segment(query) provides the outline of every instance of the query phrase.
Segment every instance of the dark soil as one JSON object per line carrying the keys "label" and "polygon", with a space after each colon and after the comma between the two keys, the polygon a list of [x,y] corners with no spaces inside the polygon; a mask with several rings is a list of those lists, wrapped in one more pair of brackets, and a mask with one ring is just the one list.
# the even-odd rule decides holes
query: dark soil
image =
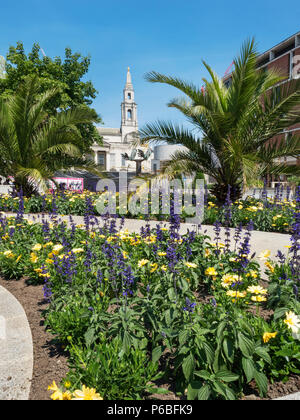
{"label": "dark soil", "polygon": [[[49,400],[50,392],[46,389],[54,380],[58,385],[66,375],[68,370],[67,356],[59,345],[54,341],[53,336],[45,329],[42,316],[42,312],[47,306],[43,296],[43,286],[27,285],[25,278],[18,281],[7,281],[0,278],[0,285],[6,288],[9,292],[13,294],[23,307],[26,313],[32,334],[34,353],[34,358],[33,375],[30,396],[30,400]],[[285,383],[280,382],[269,385],[269,390],[266,399],[272,399],[291,394],[296,392],[300,392],[300,376],[290,376],[290,379]],[[170,400],[185,399],[185,397],[178,397],[175,393],[173,384],[167,384],[162,382],[156,385],[169,391],[168,395],[155,394],[150,397],[151,399]],[[243,400],[261,400],[254,382],[247,386]],[[266,310],[266,318],[270,315]]]}

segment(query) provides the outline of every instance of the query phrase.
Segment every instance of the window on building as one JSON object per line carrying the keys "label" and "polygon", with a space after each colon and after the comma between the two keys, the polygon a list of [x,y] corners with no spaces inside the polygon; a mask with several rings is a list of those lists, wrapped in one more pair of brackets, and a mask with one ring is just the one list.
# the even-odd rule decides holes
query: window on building
{"label": "window on building", "polygon": [[130,108],[127,112],[127,119],[130,120],[132,119],[132,111]]}
{"label": "window on building", "polygon": [[128,93],[128,99],[131,100],[131,93]]}
{"label": "window on building", "polygon": [[104,171],[106,168],[106,153],[104,152],[98,152],[97,155],[97,163]]}
{"label": "window on building", "polygon": [[284,54],[285,54],[295,48],[295,40],[292,40],[292,42],[285,46],[280,48],[275,51],[275,57],[273,58],[277,58]]}

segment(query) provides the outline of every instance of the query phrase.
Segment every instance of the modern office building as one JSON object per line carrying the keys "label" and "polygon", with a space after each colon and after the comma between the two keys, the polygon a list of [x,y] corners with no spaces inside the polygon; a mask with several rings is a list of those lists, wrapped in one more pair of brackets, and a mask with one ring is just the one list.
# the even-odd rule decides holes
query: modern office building
{"label": "modern office building", "polygon": [[[300,32],[297,33],[282,41],[265,52],[259,55],[257,62],[257,69],[260,70],[265,69],[269,70],[274,69],[282,74],[283,80],[277,85],[273,88],[280,90],[281,85],[288,83],[292,80],[300,77]],[[290,134],[294,134],[299,135],[299,142],[300,140],[300,123],[298,125],[291,127],[278,135],[275,139],[279,141],[286,140]],[[229,74],[224,77],[224,83],[226,86],[230,86],[231,80],[231,74]],[[285,158],[285,162],[293,164],[296,162],[294,158]],[[276,178],[272,177],[270,183],[274,182]],[[300,157],[296,160],[300,165]]]}

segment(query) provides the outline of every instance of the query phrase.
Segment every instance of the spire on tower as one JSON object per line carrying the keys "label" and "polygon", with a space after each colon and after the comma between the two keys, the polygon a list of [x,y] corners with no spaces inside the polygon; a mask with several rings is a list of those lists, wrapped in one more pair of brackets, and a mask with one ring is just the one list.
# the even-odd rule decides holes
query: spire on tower
{"label": "spire on tower", "polygon": [[127,72],[126,87],[127,88],[132,88],[132,82],[130,70],[130,67],[128,67]]}

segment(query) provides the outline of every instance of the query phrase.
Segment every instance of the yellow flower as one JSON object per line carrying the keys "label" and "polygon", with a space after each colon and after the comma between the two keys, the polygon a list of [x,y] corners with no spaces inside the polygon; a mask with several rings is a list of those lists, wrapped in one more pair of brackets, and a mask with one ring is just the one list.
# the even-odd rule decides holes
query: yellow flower
{"label": "yellow flower", "polygon": [[68,381],[67,380],[64,384],[65,388],[68,389],[71,387],[71,383]]}
{"label": "yellow flower", "polygon": [[63,398],[63,400],[72,400],[72,395],[70,391],[65,391],[62,396]]}
{"label": "yellow flower", "polygon": [[189,268],[196,268],[199,266],[197,264],[188,262],[185,262],[185,265]]}
{"label": "yellow flower", "polygon": [[49,273],[43,273],[45,274],[41,273],[39,275],[40,277],[49,278],[51,277]]}
{"label": "yellow flower", "polygon": [[23,255],[19,255],[17,259],[16,258],[16,262],[17,264],[20,260],[22,256]]}
{"label": "yellow flower", "polygon": [[271,339],[276,337],[277,333],[277,332],[272,333],[266,332],[263,335],[263,339],[264,343],[268,343],[270,340]]}
{"label": "yellow flower", "polygon": [[236,298],[244,298],[246,296],[246,292],[242,292],[230,290],[231,291],[227,291],[226,294],[228,296]]}
{"label": "yellow flower", "polygon": [[251,271],[248,273],[247,272],[247,277],[257,278],[258,276],[257,272],[253,270],[249,270]]}
{"label": "yellow flower", "polygon": [[221,285],[225,288],[227,288],[233,283],[239,280],[239,276],[237,275],[229,274],[225,274],[227,275],[223,275],[222,280],[221,278],[222,282]]}
{"label": "yellow flower", "polygon": [[143,259],[138,262],[138,267],[141,268],[149,263],[150,261],[146,259]]}
{"label": "yellow flower", "polygon": [[59,244],[58,244],[56,245],[52,248],[52,249],[53,254],[57,254],[56,255],[64,248],[63,245]]}
{"label": "yellow flower", "polygon": [[155,272],[158,268],[158,264],[157,263],[153,263],[152,265],[151,263],[151,268],[150,273],[151,273]]}
{"label": "yellow flower", "polygon": [[265,265],[273,274],[275,270],[273,266],[267,261],[266,260]]}
{"label": "yellow flower", "polygon": [[291,329],[293,333],[298,334],[298,333],[300,329],[300,319],[294,312],[290,311],[285,314],[286,315],[286,319],[284,321],[285,324]]}
{"label": "yellow flower", "polygon": [[267,298],[264,296],[258,295],[256,296],[252,296],[251,299],[252,301],[257,302],[262,302],[267,301]]}
{"label": "yellow flower", "polygon": [[84,249],[83,248],[76,248],[72,249],[72,251],[75,255],[76,254],[84,252]]}
{"label": "yellow flower", "polygon": [[261,260],[265,260],[270,257],[271,253],[271,251],[270,250],[266,250],[264,251],[259,255],[259,259]]}
{"label": "yellow flower", "polygon": [[211,254],[209,249],[207,248],[206,247],[204,253],[205,251],[205,257],[209,257]]}
{"label": "yellow flower", "polygon": [[31,253],[30,257],[30,261],[33,263],[37,263],[39,258],[38,257],[35,253]]}
{"label": "yellow flower", "polygon": [[167,253],[165,252],[158,252],[158,254],[157,255],[162,257],[167,255]]}
{"label": "yellow flower", "polygon": [[32,251],[40,251],[42,247],[42,245],[41,244],[37,244],[33,246],[35,247],[32,248]]}
{"label": "yellow flower", "polygon": [[53,391],[53,393],[50,398],[53,400],[63,400],[63,393],[58,387],[55,382],[54,380],[52,384],[53,385],[48,386],[48,391]]}
{"label": "yellow flower", "polygon": [[128,253],[126,251],[122,251],[122,254],[124,259],[128,259]]}
{"label": "yellow flower", "polygon": [[262,287],[257,285],[255,286],[249,286],[247,289],[247,291],[253,294],[259,295],[263,295],[267,294],[267,290],[262,288]]}
{"label": "yellow flower", "polygon": [[14,255],[11,250],[6,250],[8,251],[3,252],[3,255],[7,258],[13,258],[14,256]]}
{"label": "yellow flower", "polygon": [[97,393],[95,389],[91,388],[88,388],[83,385],[82,390],[76,390],[73,394],[73,396],[76,397],[72,399],[76,400],[103,400],[103,398]]}
{"label": "yellow flower", "polygon": [[212,276],[217,276],[218,274],[214,267],[210,267],[206,269],[205,274],[205,275]]}
{"label": "yellow flower", "polygon": [[162,267],[161,265],[161,270],[165,272],[167,271],[167,267],[168,266],[164,265]]}

